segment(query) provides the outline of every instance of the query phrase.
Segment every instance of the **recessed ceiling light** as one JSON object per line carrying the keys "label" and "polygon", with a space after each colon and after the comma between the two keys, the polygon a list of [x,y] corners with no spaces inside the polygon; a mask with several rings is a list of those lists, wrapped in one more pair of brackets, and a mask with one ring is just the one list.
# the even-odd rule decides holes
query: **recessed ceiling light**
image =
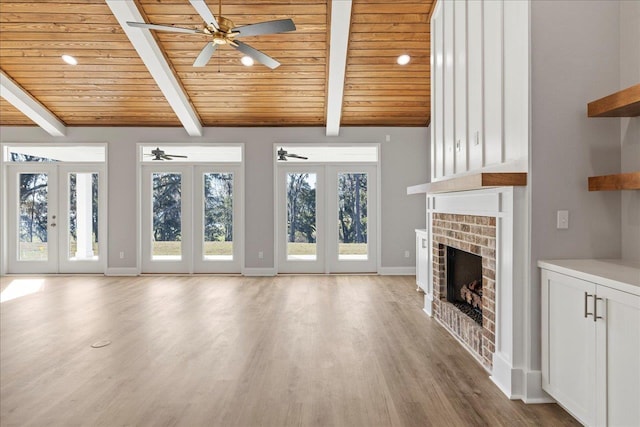
{"label": "recessed ceiling light", "polygon": [[401,55],[397,58],[397,63],[400,65],[405,65],[409,63],[411,58],[410,57],[409,55],[405,54]]}
{"label": "recessed ceiling light", "polygon": [[66,54],[61,56],[64,61],[65,62],[70,65],[77,65],[78,63],[78,62],[73,56],[67,55]]}
{"label": "recessed ceiling light", "polygon": [[241,59],[242,64],[246,66],[251,66],[254,64],[254,60],[251,57],[247,56],[243,56]]}

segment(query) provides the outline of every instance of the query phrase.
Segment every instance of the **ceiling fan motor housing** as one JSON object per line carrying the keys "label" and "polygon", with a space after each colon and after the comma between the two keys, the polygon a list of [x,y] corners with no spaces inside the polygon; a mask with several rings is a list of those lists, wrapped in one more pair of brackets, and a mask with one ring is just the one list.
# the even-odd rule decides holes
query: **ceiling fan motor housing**
{"label": "ceiling fan motor housing", "polygon": [[204,32],[209,34],[213,36],[213,42],[218,45],[229,44],[233,44],[233,39],[238,33],[232,31],[235,25],[231,20],[221,16],[216,17],[220,30],[217,30],[210,24],[205,23]]}

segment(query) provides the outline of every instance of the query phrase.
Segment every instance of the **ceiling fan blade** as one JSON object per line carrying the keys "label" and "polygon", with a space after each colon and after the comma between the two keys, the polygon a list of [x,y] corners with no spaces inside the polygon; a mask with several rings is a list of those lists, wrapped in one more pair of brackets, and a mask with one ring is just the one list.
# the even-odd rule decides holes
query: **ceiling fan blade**
{"label": "ceiling fan blade", "polygon": [[194,62],[192,67],[204,67],[208,62],[218,46],[212,42],[208,42],[204,47]]}
{"label": "ceiling fan blade", "polygon": [[171,26],[167,26],[161,25],[151,24],[136,22],[127,21],[127,24],[132,27],[136,27],[156,30],[173,32],[184,33],[204,33],[204,31],[197,29],[191,29]]}
{"label": "ceiling fan blade", "polygon": [[308,158],[309,157],[302,156],[295,154],[287,154],[288,157],[296,158],[301,159],[307,160]]}
{"label": "ceiling fan blade", "polygon": [[273,34],[287,32],[296,30],[294,22],[290,19],[284,19],[280,20],[277,20],[248,25],[235,28],[231,31],[240,33],[235,37],[242,37],[269,34]]}
{"label": "ceiling fan blade", "polygon": [[185,155],[175,155],[169,154],[165,156],[167,156],[173,158],[189,158]]}
{"label": "ceiling fan blade", "polygon": [[220,29],[219,25],[215,17],[211,12],[204,0],[189,0],[192,6],[194,7],[205,23],[210,24],[217,30],[221,30]]}
{"label": "ceiling fan blade", "polygon": [[272,69],[274,69],[281,65],[280,63],[274,59],[260,51],[246,44],[239,41],[234,41],[234,44],[231,44],[231,46],[250,57],[259,62]]}
{"label": "ceiling fan blade", "polygon": [[159,156],[159,157],[165,160],[172,160],[172,158],[166,155],[163,155]]}

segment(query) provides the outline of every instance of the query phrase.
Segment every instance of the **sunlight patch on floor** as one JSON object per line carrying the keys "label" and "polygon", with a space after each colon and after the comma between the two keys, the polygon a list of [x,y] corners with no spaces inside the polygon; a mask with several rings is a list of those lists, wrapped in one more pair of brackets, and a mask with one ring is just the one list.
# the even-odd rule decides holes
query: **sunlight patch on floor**
{"label": "sunlight patch on floor", "polygon": [[15,299],[41,291],[44,286],[44,279],[14,279],[0,294],[0,303],[1,303]]}

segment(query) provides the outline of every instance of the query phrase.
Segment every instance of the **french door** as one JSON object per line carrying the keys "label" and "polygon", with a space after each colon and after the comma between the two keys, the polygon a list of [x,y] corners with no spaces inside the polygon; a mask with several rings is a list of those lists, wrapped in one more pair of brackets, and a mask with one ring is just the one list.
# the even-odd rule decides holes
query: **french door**
{"label": "french door", "polygon": [[8,273],[103,273],[106,265],[106,206],[103,195],[105,188],[104,166],[94,164],[60,164],[44,162],[11,164],[7,165],[8,193]]}
{"label": "french door", "polygon": [[377,271],[377,167],[373,165],[306,165],[297,163],[290,165],[278,164],[278,271],[282,273],[349,273]]}
{"label": "french door", "polygon": [[142,273],[239,273],[242,265],[242,223],[241,218],[242,196],[241,167],[236,165],[208,166],[155,164],[142,166],[142,234]]}

